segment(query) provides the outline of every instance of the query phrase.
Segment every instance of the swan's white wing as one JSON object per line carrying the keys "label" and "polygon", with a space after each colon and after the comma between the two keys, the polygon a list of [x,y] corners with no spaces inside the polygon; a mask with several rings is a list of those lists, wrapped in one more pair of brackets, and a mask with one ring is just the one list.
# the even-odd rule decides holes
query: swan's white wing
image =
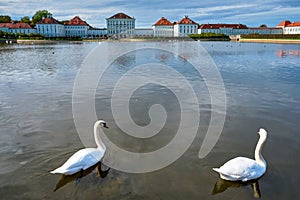
{"label": "swan's white wing", "polygon": [[265,167],[261,165],[258,164],[255,160],[243,157],[237,157],[227,162],[222,166],[219,168],[214,168],[214,170],[220,173],[221,177],[227,180],[236,180],[247,181],[249,180],[258,178],[263,175],[265,171]]}
{"label": "swan's white wing", "polygon": [[58,173],[70,175],[80,171],[82,169],[84,170],[94,165],[100,161],[104,155],[105,151],[99,150],[101,149],[91,148],[86,148],[78,151],[74,154],[60,167],[50,172],[53,173]]}

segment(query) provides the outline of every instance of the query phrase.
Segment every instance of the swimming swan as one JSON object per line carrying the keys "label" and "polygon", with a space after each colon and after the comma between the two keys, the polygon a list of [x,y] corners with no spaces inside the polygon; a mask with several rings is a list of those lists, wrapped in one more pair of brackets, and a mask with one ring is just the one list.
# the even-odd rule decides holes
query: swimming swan
{"label": "swimming swan", "polygon": [[255,153],[255,160],[244,157],[237,157],[228,161],[224,165],[219,168],[214,168],[212,169],[220,174],[220,178],[231,181],[241,181],[245,182],[250,180],[259,178],[260,177],[265,173],[267,165],[262,155],[262,148],[267,138],[267,132],[265,129],[261,128],[260,129],[258,133],[260,137],[256,146]]}
{"label": "swimming swan", "polygon": [[100,125],[105,128],[109,128],[104,120],[99,120],[95,122],[94,127],[94,138],[97,145],[97,148],[85,148],[78,151],[74,154],[60,167],[50,172],[50,173],[55,174],[60,173],[58,174],[71,175],[80,171],[85,170],[94,165],[100,161],[104,155],[106,148],[105,146],[98,135],[99,127]]}

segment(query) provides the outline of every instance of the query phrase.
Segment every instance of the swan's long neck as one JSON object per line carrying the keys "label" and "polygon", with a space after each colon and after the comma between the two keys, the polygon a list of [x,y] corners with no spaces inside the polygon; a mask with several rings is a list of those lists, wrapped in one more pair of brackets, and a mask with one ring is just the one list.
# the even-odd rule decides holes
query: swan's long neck
{"label": "swan's long neck", "polygon": [[266,165],[266,161],[264,159],[262,155],[262,152],[263,146],[266,140],[266,137],[264,136],[260,136],[259,140],[256,146],[255,153],[255,159],[259,164]]}
{"label": "swan's long neck", "polygon": [[100,137],[100,128],[101,130],[100,123],[102,122],[97,121],[94,125],[94,138],[97,145],[97,149],[98,148],[102,150],[106,150],[106,148]]}

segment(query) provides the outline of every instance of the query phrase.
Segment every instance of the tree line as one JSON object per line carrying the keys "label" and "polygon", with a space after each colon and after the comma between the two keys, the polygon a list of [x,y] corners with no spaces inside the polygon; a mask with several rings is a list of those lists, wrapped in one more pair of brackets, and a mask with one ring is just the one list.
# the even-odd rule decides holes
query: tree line
{"label": "tree line", "polygon": [[210,40],[214,41],[212,40],[228,41],[230,40],[229,36],[221,33],[202,33],[200,34],[190,34],[189,37],[195,40]]}
{"label": "tree line", "polygon": [[[46,10],[37,10],[34,15],[33,15],[31,19],[29,16],[25,16],[21,18],[19,22],[23,23],[27,23],[32,26],[35,26],[36,23],[40,21],[44,18],[48,17],[52,17],[52,13]],[[12,22],[12,20],[10,16],[6,15],[0,15],[0,23],[8,23]]]}

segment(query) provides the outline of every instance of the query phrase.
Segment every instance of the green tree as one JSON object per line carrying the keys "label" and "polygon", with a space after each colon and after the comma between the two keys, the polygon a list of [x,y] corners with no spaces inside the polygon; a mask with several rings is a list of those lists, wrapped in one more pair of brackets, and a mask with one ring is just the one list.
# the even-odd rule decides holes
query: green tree
{"label": "green tree", "polygon": [[25,16],[21,18],[20,22],[22,23],[26,23],[30,24],[31,22],[30,18],[27,16]]}
{"label": "green tree", "polygon": [[0,15],[0,23],[7,23],[11,22],[11,17],[6,15]]}
{"label": "green tree", "polygon": [[261,23],[260,28],[267,28],[267,25],[266,24],[262,24]]}
{"label": "green tree", "polygon": [[45,10],[39,10],[33,15],[32,20],[33,24],[35,24],[40,21],[44,18],[48,17],[52,17],[52,15],[49,11]]}
{"label": "green tree", "polygon": [[69,20],[62,20],[61,22],[62,24],[66,24]]}

